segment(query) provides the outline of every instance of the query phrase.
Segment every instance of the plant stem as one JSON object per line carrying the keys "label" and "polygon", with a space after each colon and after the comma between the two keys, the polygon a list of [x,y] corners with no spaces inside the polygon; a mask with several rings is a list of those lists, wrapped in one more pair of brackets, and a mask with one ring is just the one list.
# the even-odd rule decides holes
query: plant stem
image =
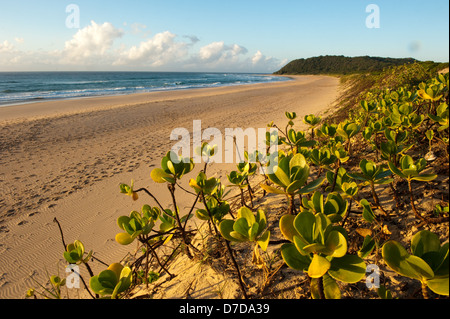
{"label": "plant stem", "polygon": [[208,213],[210,220],[211,224],[212,223],[215,233],[216,236],[219,237],[219,233],[216,226],[214,221],[213,218],[212,214],[208,206],[207,205],[206,200],[202,191],[202,196],[203,203]]}
{"label": "plant stem", "polygon": [[335,187],[336,185],[338,173],[340,166],[341,163],[340,160],[338,160],[337,165],[334,172],[333,185],[332,183],[331,191],[329,192],[334,192]]}
{"label": "plant stem", "polygon": [[424,299],[429,299],[429,295],[427,287],[428,286],[424,283],[422,283],[422,294]]}
{"label": "plant stem", "polygon": [[65,242],[63,232],[60,224],[56,217],[55,217],[53,221],[56,222],[59,228],[60,232],[63,245],[64,249],[64,251],[66,251],[66,247],[67,247]]}
{"label": "plant stem", "polygon": [[294,197],[293,195],[288,195],[288,200],[289,204],[288,211],[289,214],[293,215],[295,214],[295,210]]}
{"label": "plant stem", "polygon": [[246,292],[244,282],[243,284],[241,273],[238,264],[235,259],[233,255],[233,252],[229,243],[227,240],[225,240],[226,246],[231,259],[232,259],[233,264],[237,272],[238,279],[240,287],[244,297],[244,299],[248,299],[247,293]]}
{"label": "plant stem", "polygon": [[174,207],[175,215],[177,222],[178,226],[180,229],[184,244],[186,245],[186,252],[189,258],[191,259],[193,255],[191,255],[188,247],[189,245],[188,238],[187,238],[185,230],[181,222],[175,197],[175,185],[173,184],[168,184],[168,189],[169,189]]}
{"label": "plant stem", "polygon": [[427,223],[428,223],[426,219],[420,215],[416,208],[414,203],[414,199],[411,185],[411,181],[412,180],[408,179],[408,186],[410,194],[410,201],[412,209],[416,217],[420,219],[422,222]]}
{"label": "plant stem", "polygon": [[318,291],[320,299],[326,299],[325,297],[323,283],[323,277],[321,277],[317,279]]}
{"label": "plant stem", "polygon": [[144,188],[139,189],[134,191],[136,193],[137,193],[142,191],[146,193],[155,200],[155,201],[161,209],[162,210],[164,211],[165,209],[163,207],[156,198],[151,192]]}
{"label": "plant stem", "polygon": [[342,221],[342,222],[341,226],[344,227],[344,225],[350,213],[353,201],[353,198],[350,199],[350,200],[348,209],[346,214]]}
{"label": "plant stem", "polygon": [[384,209],[381,205],[379,201],[379,199],[377,195],[375,189],[374,184],[371,180],[370,183],[370,184],[373,197],[374,201],[374,203],[377,207],[378,208],[383,212],[385,216],[389,216],[389,215]]}

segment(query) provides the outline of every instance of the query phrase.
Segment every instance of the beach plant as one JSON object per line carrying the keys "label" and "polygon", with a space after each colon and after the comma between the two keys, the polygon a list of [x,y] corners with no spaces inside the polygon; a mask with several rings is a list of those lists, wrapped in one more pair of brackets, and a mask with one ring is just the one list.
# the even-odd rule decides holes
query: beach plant
{"label": "beach plant", "polygon": [[124,230],[124,233],[119,233],[115,236],[115,240],[122,245],[128,245],[132,243],[135,239],[142,235],[143,236],[148,235],[152,230],[155,224],[155,220],[159,217],[161,212],[158,207],[151,208],[150,206],[146,205],[142,208],[142,214],[136,211],[132,211],[128,216],[121,216],[117,219],[117,223],[120,229]]}
{"label": "beach plant", "polygon": [[[331,186],[330,190],[332,193],[335,189],[339,172],[340,169],[342,164],[346,162],[350,159],[350,157],[348,153],[345,149],[340,142],[339,142],[332,147],[333,154],[336,159],[336,164],[334,170],[334,175],[332,179],[332,181],[329,181]],[[328,180],[328,175],[327,178]],[[341,182],[342,184],[342,179]]]}
{"label": "beach plant", "polygon": [[247,205],[245,200],[244,191],[248,186],[249,185],[248,180],[248,171],[249,167],[248,166],[246,171],[245,168],[242,172],[238,171],[232,171],[228,174],[227,175],[228,180],[231,184],[230,183],[229,187],[236,187],[238,188],[240,192],[241,204],[243,206]]}
{"label": "beach plant", "polygon": [[326,174],[326,178],[329,184],[326,188],[326,190],[331,192],[336,191],[343,192],[342,187],[343,184],[346,183],[354,182],[354,179],[351,177],[349,175],[344,167],[340,166],[337,170],[333,171],[327,171]]}
{"label": "beach plant", "polygon": [[75,239],[74,243],[71,243],[67,245],[66,250],[63,255],[66,261],[71,264],[80,264],[85,263],[85,264],[89,261],[92,256],[93,252],[92,249],[85,257],[85,248],[84,244],[80,241]]}
{"label": "beach plant", "polygon": [[357,255],[363,259],[369,256],[376,247],[378,243],[377,242],[372,236],[368,235],[367,234],[364,238],[361,248],[358,250]]}
{"label": "beach plant", "polygon": [[336,162],[337,158],[332,152],[329,148],[322,147],[320,148],[316,148],[311,151],[309,155],[309,159],[311,163],[315,164],[318,168],[317,176],[320,177],[321,173],[324,169],[331,170],[330,165]]}
{"label": "beach plant", "polygon": [[440,104],[440,105],[436,107],[436,114],[432,114],[428,113],[427,116],[432,120],[433,120],[438,127],[436,130],[438,136],[435,136],[435,140],[436,139],[444,144],[444,149],[448,159],[448,151],[449,137],[448,133],[449,123],[449,111],[448,104],[445,102]]}
{"label": "beach plant", "polygon": [[362,181],[362,186],[369,185],[371,190],[372,196],[374,201],[374,205],[378,208],[387,216],[389,215],[384,209],[381,204],[378,196],[375,189],[375,185],[382,185],[392,183],[393,179],[389,177],[393,174],[389,169],[387,169],[382,165],[377,165],[372,160],[362,159],[359,164],[360,171],[355,173],[349,173],[349,176],[357,180]]}
{"label": "beach plant", "polygon": [[131,287],[132,279],[132,271],[130,267],[126,266],[125,267],[119,263],[113,263],[105,270],[101,271],[98,275],[91,277],[89,284],[90,287],[95,293],[107,298],[113,299],[120,298],[120,294],[124,292]]}
{"label": "beach plant", "polygon": [[281,156],[278,160],[278,165],[274,167],[274,173],[268,174],[268,178],[279,188],[271,186],[265,184],[261,184],[261,187],[269,193],[280,194],[285,195],[288,199],[289,204],[288,213],[293,214],[295,210],[294,203],[294,195],[299,194],[305,194],[313,192],[322,184],[326,177],[321,177],[312,181],[307,183],[310,171],[310,168],[303,154],[298,153],[294,155],[290,154],[285,156]]}
{"label": "beach plant", "polygon": [[62,299],[61,288],[66,285],[66,279],[62,279],[59,275],[50,275],[46,272],[47,277],[51,287],[47,287],[40,283],[30,276],[31,279],[42,289],[41,291],[34,288],[28,289],[26,293],[25,298],[32,298],[37,299],[37,295],[41,296],[46,299]]}
{"label": "beach plant", "polygon": [[250,177],[255,175],[258,169],[258,165],[254,162],[253,161],[249,161],[248,157],[248,153],[246,150],[244,153],[245,160],[237,164],[237,168],[240,173],[242,174],[246,174],[246,179],[247,189],[250,199],[251,205],[253,208],[253,189],[250,184]]}
{"label": "beach plant", "polygon": [[251,242],[255,244],[252,260],[254,264],[259,265],[263,263],[259,252],[258,247],[265,251],[267,250],[268,245],[270,238],[270,232],[267,228],[267,219],[265,213],[262,209],[257,210],[256,215],[247,207],[241,207],[238,212],[236,220],[225,219],[220,223],[219,228],[221,235],[227,240],[231,242]]}
{"label": "beach plant", "polygon": [[447,202],[446,205],[436,204],[434,209],[433,212],[434,213],[436,217],[438,217],[444,214],[448,214],[449,212],[449,205]]}
{"label": "beach plant", "polygon": [[130,186],[126,184],[120,184],[119,186],[120,188],[120,192],[129,196],[135,201],[139,199],[138,193],[134,191],[134,181],[132,180]]}
{"label": "beach plant", "polygon": [[321,121],[321,117],[316,116],[313,114],[308,114],[310,115],[305,115],[303,122],[308,125],[311,131],[311,138],[314,138],[314,131],[316,127],[320,122]]}
{"label": "beach plant", "polygon": [[372,205],[365,199],[364,198],[359,201],[359,205],[362,209],[362,218],[366,221],[370,223],[373,223],[375,220],[376,222],[376,216],[372,209]]}
{"label": "beach plant", "polygon": [[209,195],[213,194],[216,190],[220,182],[220,180],[216,178],[212,177],[208,179],[206,175],[202,170],[197,176],[196,179],[190,179],[189,184],[195,191],[197,194],[201,193]]}
{"label": "beach plant", "polygon": [[428,113],[427,115],[430,119],[439,124],[439,128],[436,130],[439,132],[446,130],[449,126],[449,111],[448,104],[444,102],[443,101],[436,109],[436,114]]}
{"label": "beach plant", "polygon": [[336,133],[343,138],[343,140],[347,142],[346,150],[350,155],[352,154],[351,147],[351,139],[359,133],[361,129],[361,125],[355,123],[347,120],[340,123],[339,124]]}
{"label": "beach plant", "polygon": [[161,159],[161,168],[156,168],[151,171],[151,178],[157,183],[165,183],[167,182],[173,185],[186,174],[192,171],[195,165],[192,158],[184,158],[172,151],[170,151]]}
{"label": "beach plant", "polygon": [[[183,217],[180,216],[180,212],[176,200],[175,192],[177,181],[193,170],[195,166],[193,158],[182,157],[173,151],[169,151],[161,160],[161,167],[153,169],[150,174],[152,179],[157,183],[163,184],[166,183],[171,196],[174,211],[174,216],[177,223],[178,229],[181,233],[184,242],[187,246],[190,242],[187,236],[183,223],[183,219],[190,218],[190,213]],[[214,150],[210,150],[206,152],[208,156]],[[202,146],[202,151],[205,151],[205,143]],[[159,205],[163,211],[167,211],[160,205]]]}
{"label": "beach plant", "polygon": [[391,161],[397,165],[398,163],[398,158],[413,147],[414,144],[405,145],[410,135],[408,131],[402,130],[395,130],[386,128],[384,132],[385,137],[386,141],[381,143],[380,149],[381,153],[381,157],[386,160]]}
{"label": "beach plant", "polygon": [[347,253],[348,246],[347,241],[348,236],[344,228],[334,225],[331,221],[325,214],[321,213],[314,214],[309,211],[299,212],[298,216],[290,215],[284,215],[280,220],[280,229],[283,235],[290,243],[283,244],[281,248],[281,254],[284,261],[290,268],[304,272],[311,278],[311,293],[313,298],[339,299],[341,295],[339,287],[336,281],[341,281],[347,283],[355,283],[361,280],[365,275],[366,268],[364,260],[356,255],[351,255]]}
{"label": "beach plant", "polygon": [[336,223],[342,220],[343,216],[347,213],[348,207],[348,203],[339,193],[335,192],[329,193],[324,199],[324,195],[319,191],[315,191],[312,195],[310,199],[303,197],[302,200],[301,212],[308,211],[314,214],[321,213],[325,215],[329,218],[332,223]]}
{"label": "beach plant", "polygon": [[304,131],[297,131],[293,129],[290,129],[287,133],[287,140],[283,140],[284,144],[291,146],[294,153],[298,152],[300,148],[307,147],[312,147],[316,145],[316,141],[314,140],[307,139],[306,135]]}
{"label": "beach plant", "polygon": [[321,126],[315,129],[315,134],[316,138],[320,141],[321,145],[326,146],[332,146],[338,143],[342,143],[343,138],[336,134],[338,125],[336,124],[324,122]]}
{"label": "beach plant", "polygon": [[230,206],[228,202],[224,201],[225,202],[220,202],[216,199],[214,197],[210,197],[206,202],[207,208],[203,209],[197,209],[195,214],[198,219],[202,220],[207,221],[211,220],[214,224],[220,223],[224,217],[228,214],[230,210]]}
{"label": "beach plant", "polygon": [[285,112],[285,115],[288,120],[289,120],[288,125],[289,126],[293,126],[294,124],[293,119],[294,121],[297,117],[297,116],[296,112]]}
{"label": "beach plant", "polygon": [[414,235],[411,240],[411,254],[398,242],[393,240],[386,242],[382,248],[382,256],[388,267],[403,276],[418,280],[421,282],[423,298],[429,299],[429,296],[427,288],[431,289],[434,293],[449,296],[449,243],[441,244],[438,236],[430,231],[426,230],[422,230]]}
{"label": "beach plant", "polygon": [[381,147],[380,143],[379,138],[380,133],[384,131],[385,129],[383,122],[384,121],[377,119],[379,120],[370,121],[368,122],[362,131],[362,135],[365,140],[372,148],[372,149],[376,151],[376,157],[378,161],[379,151]]}
{"label": "beach plant", "polygon": [[428,182],[433,180],[437,178],[437,174],[423,173],[422,172],[426,167],[427,163],[424,158],[420,158],[415,160],[409,155],[404,155],[400,160],[399,167],[395,166],[390,160],[388,163],[389,167],[392,172],[401,178],[407,181],[410,197],[410,203],[415,216],[424,222],[428,221],[418,212],[414,203],[414,197],[411,183],[414,179],[414,181],[419,181]]}
{"label": "beach plant", "polygon": [[226,215],[230,212],[230,206],[227,201],[223,200],[225,187],[221,184],[220,179],[212,177],[208,179],[205,173],[201,170],[195,180],[191,178],[189,185],[194,189],[196,193],[201,195],[203,202],[206,207],[203,209],[197,209],[195,214],[200,220],[211,221],[215,224],[219,223],[223,218]]}

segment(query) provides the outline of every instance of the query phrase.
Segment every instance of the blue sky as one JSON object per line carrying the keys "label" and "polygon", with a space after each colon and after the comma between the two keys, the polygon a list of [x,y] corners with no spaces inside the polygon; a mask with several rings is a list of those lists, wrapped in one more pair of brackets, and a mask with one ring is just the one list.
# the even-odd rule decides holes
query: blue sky
{"label": "blue sky", "polygon": [[[274,72],[290,60],[321,55],[412,57],[420,60],[449,61],[449,4],[447,0],[390,0],[303,1],[299,0],[230,0],[224,1],[206,0],[130,0],[126,1],[82,0],[0,0],[0,71],[118,70]],[[366,7],[373,3],[379,7],[379,28],[367,28],[366,19],[374,12],[366,12]],[[66,7],[74,3],[79,9],[79,28],[69,28],[65,22],[69,18],[72,23],[73,11],[66,13]]]}

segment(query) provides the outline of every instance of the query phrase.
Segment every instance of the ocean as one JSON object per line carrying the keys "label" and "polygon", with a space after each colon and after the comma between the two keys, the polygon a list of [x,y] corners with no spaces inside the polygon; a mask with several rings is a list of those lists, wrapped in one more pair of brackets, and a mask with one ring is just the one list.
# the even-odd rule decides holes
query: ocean
{"label": "ocean", "polygon": [[30,103],[42,101],[113,95],[122,95],[158,91],[227,86],[284,81],[290,80],[284,77],[257,74],[237,73],[204,73],[182,72],[0,72],[0,106]]}

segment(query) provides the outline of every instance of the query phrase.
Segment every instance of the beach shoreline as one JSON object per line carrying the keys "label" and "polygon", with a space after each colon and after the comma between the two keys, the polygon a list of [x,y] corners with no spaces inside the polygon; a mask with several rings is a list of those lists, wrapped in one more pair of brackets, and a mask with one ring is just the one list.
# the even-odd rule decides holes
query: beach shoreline
{"label": "beach shoreline", "polygon": [[[285,112],[297,112],[299,124],[304,116],[310,114],[322,114],[330,109],[338,96],[339,78],[323,76],[296,76],[290,81],[211,88],[133,94],[125,96],[95,97],[82,99],[45,102],[0,108],[0,185],[2,192],[0,203],[0,298],[23,298],[26,289],[35,285],[29,275],[41,282],[45,282],[46,270],[51,274],[65,269],[56,267],[62,263],[62,245],[58,226],[52,221],[56,217],[63,227],[66,243],[81,239],[88,251],[93,249],[97,257],[109,263],[116,262],[135,247],[121,246],[114,241],[115,234],[120,231],[115,223],[118,216],[129,214],[131,210],[139,210],[143,204],[155,204],[144,196],[134,203],[129,197],[119,193],[118,184],[135,181],[135,186],[149,188],[164,203],[170,203],[166,188],[151,181],[150,170],[160,165],[160,161],[174,143],[170,138],[171,131],[177,127],[192,129],[193,121],[201,120],[202,128],[216,128],[222,132],[227,128],[265,128],[270,121],[284,125],[286,121]],[[233,165],[213,164],[209,172],[218,176],[226,183],[226,174]],[[179,207],[189,207],[192,197],[180,193]],[[94,273],[103,270],[105,266],[97,262],[93,264]],[[195,178],[195,171],[186,179]]]}
{"label": "beach shoreline", "polygon": [[[145,103],[151,103],[163,101],[169,99],[175,100],[196,97],[214,96],[215,95],[226,94],[259,87],[264,87],[286,83],[284,82],[269,82],[265,83],[257,83],[233,85],[226,85],[217,87],[162,90],[149,92],[96,96],[70,98],[49,100],[45,100],[7,105],[0,105],[0,123],[4,122],[13,123],[17,121],[40,119],[46,117],[55,117],[59,116],[107,109]],[[270,76],[287,78],[294,80],[316,77],[316,75],[306,76],[288,76],[272,75]],[[62,103],[64,108],[60,108]]]}

